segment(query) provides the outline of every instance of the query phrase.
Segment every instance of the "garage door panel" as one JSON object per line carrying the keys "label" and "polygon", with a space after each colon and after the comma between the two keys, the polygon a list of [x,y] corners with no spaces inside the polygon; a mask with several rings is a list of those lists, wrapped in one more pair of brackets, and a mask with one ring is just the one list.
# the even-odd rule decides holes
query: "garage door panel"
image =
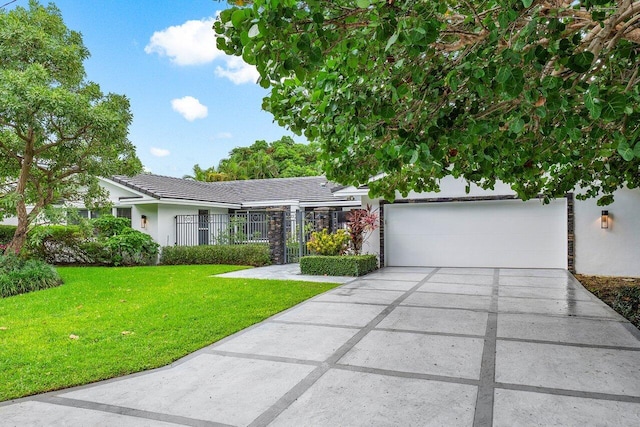
{"label": "garage door panel", "polygon": [[529,268],[566,268],[567,239],[566,222],[566,200],[555,200],[550,205],[543,205],[538,201],[487,201],[385,205],[385,258],[389,266],[494,267]]}

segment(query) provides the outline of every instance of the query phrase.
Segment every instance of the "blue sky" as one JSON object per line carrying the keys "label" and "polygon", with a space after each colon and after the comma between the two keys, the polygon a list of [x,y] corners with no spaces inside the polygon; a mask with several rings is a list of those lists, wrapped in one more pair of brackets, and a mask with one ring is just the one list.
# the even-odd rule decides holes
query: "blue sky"
{"label": "blue sky", "polygon": [[[262,99],[268,92],[255,84],[257,72],[237,58],[228,57],[216,49],[212,21],[218,11],[228,7],[227,1],[201,0],[176,1],[164,0],[58,0],[53,2],[61,11],[66,24],[70,29],[81,32],[91,56],[85,63],[87,79],[98,83],[104,92],[123,94],[129,97],[134,118],[129,138],[136,145],[138,155],[147,169],[153,173],[178,177],[191,173],[194,163],[204,167],[216,165],[233,147],[250,145],[257,140],[273,141],[291,133],[275,124],[271,115],[261,110]],[[11,6],[28,7],[28,0],[19,0]],[[303,143],[303,137],[293,137]]]}

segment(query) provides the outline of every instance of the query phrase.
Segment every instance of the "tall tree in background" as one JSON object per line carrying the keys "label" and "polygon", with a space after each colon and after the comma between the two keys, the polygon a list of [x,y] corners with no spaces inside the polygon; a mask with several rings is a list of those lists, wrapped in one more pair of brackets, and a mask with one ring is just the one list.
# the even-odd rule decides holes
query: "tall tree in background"
{"label": "tall tree in background", "polygon": [[217,169],[213,167],[202,169],[198,164],[193,167],[194,174],[185,176],[184,178],[202,181],[221,181],[255,179],[282,178],[319,175],[321,171],[319,160],[319,149],[317,144],[309,144],[295,143],[292,138],[285,136],[279,140],[269,143],[263,140],[257,141],[249,147],[237,147],[231,150],[229,157],[221,160]]}
{"label": "tall tree in background", "polygon": [[393,199],[396,191],[434,191],[443,177],[451,175],[490,189],[498,179],[510,184],[523,200],[543,193],[549,199],[581,187],[580,197],[601,196],[600,204],[611,203],[613,191],[625,185],[632,188],[640,185],[640,100],[638,67],[640,59],[640,1],[628,0],[334,0],[259,0],[229,2],[238,5],[222,12],[216,25],[218,48],[257,66],[261,85],[272,90],[262,104],[280,124],[321,143],[327,178],[346,184],[362,184],[378,173],[385,177],[370,184],[371,193]]}
{"label": "tall tree in background", "polygon": [[104,195],[98,185],[98,177],[119,174],[133,174],[141,171],[141,164],[135,153],[135,147],[127,140],[128,128],[132,118],[128,101],[123,95],[103,94],[97,84],[85,81],[83,62],[89,55],[80,34],[70,30],[65,26],[59,10],[53,5],[44,7],[31,0],[28,9],[18,7],[8,12],[0,9],[0,141],[0,217],[17,216],[18,224],[14,237],[7,247],[6,252],[18,252],[23,246],[28,229],[38,215],[54,202],[82,200],[90,207]]}

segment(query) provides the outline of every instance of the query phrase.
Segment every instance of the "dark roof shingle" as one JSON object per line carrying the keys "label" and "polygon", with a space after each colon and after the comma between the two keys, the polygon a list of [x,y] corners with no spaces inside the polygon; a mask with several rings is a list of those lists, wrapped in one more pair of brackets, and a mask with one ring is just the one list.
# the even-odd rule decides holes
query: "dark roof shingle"
{"label": "dark roof shingle", "polygon": [[301,202],[317,202],[346,200],[333,195],[332,191],[338,185],[329,181],[323,176],[232,181],[220,182],[202,182],[172,177],[149,174],[141,174],[133,177],[118,176],[112,177],[113,181],[158,199],[162,198],[250,205],[257,202],[270,201],[297,200]]}

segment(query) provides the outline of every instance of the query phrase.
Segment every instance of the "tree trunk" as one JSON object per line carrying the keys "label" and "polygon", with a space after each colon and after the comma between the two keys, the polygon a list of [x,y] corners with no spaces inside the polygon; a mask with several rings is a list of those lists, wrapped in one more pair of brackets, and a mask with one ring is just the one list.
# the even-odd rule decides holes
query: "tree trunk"
{"label": "tree trunk", "polygon": [[15,253],[16,254],[20,252],[26,240],[26,236],[28,229],[30,218],[26,208],[25,196],[27,184],[34,158],[34,141],[35,135],[33,129],[30,128],[25,139],[25,149],[21,164],[21,169],[15,192],[20,196],[16,206],[18,222],[17,228],[12,240],[8,245],[5,251],[5,254]]}
{"label": "tree trunk", "polygon": [[5,254],[16,254],[20,252],[26,241],[26,237],[28,229],[29,222],[27,213],[26,206],[23,200],[20,200],[17,205],[17,210],[18,224],[15,232],[13,237],[11,241],[7,246],[5,250]]}

